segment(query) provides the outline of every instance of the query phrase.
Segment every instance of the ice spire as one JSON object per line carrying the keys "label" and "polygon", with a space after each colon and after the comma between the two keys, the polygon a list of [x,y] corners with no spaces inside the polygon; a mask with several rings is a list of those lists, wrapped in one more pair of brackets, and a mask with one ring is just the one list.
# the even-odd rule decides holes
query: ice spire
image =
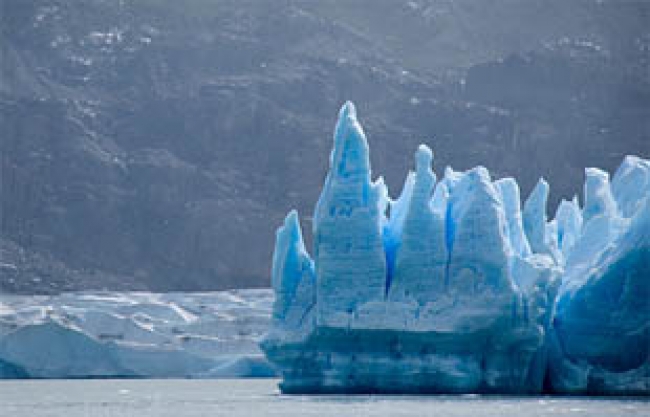
{"label": "ice spire", "polygon": [[541,177],[537,184],[524,204],[523,215],[523,220],[524,230],[529,242],[531,250],[535,253],[547,253],[546,238],[546,225],[547,219],[546,210],[549,191],[549,184]]}
{"label": "ice spire", "polygon": [[447,257],[444,229],[444,219],[440,213],[434,213],[431,207],[431,195],[436,181],[436,177],[431,168],[433,153],[426,145],[420,145],[415,155],[416,163],[416,170],[412,196],[409,202],[401,236],[401,244],[398,249],[395,259],[395,267],[392,283],[388,293],[389,299],[397,301],[413,300],[421,304],[434,300],[441,293],[444,283],[444,276]]}
{"label": "ice spire", "polygon": [[520,191],[517,182],[512,178],[504,178],[495,182],[503,201],[509,240],[514,253],[520,257],[524,258],[530,255],[531,251],[529,243],[524,232],[520,199]]}
{"label": "ice spire", "polygon": [[559,205],[555,215],[555,219],[557,223],[558,244],[565,260],[568,256],[568,255],[580,236],[582,227],[582,216],[580,208],[577,202],[577,198],[574,198],[571,202],[567,201],[563,199]]}
{"label": "ice spire", "polygon": [[433,152],[428,146],[421,144],[418,148],[415,158],[416,160],[416,180],[414,194],[423,200],[426,198],[428,200],[431,196],[432,191],[436,181],[436,177],[432,170]]}
{"label": "ice spire", "polygon": [[564,284],[572,286],[582,282],[589,275],[586,271],[590,266],[602,253],[607,247],[607,242],[613,242],[625,226],[625,222],[619,217],[616,203],[613,198],[609,184],[609,174],[597,168],[585,168],[586,177],[584,191],[585,204],[582,213],[582,225],[580,235],[569,254],[567,261],[567,271],[564,276]]}
{"label": "ice spire", "polygon": [[453,234],[453,244],[450,250],[450,263],[447,277],[451,292],[467,290],[477,292],[500,289],[504,294],[512,283],[508,271],[509,244],[507,240],[506,220],[498,191],[493,184],[486,168],[480,166],[466,172],[452,191],[450,197],[451,221],[447,221],[447,234],[452,228]]}
{"label": "ice spire", "polygon": [[628,155],[617,170],[613,178],[611,185],[612,193],[622,217],[628,218],[632,217],[643,203],[644,198],[644,194],[639,192],[639,190],[650,190],[650,161],[634,156]]}
{"label": "ice spire", "polygon": [[585,174],[586,178],[585,185],[585,206],[582,214],[585,223],[597,216],[604,215],[610,217],[615,216],[617,211],[616,204],[612,195],[609,183],[609,173],[596,168],[585,168]]}
{"label": "ice spire", "polygon": [[371,182],[368,142],[357,119],[354,105],[348,101],[341,109],[334,136],[334,147],[330,159],[330,169],[314,215],[314,260],[318,278],[317,287],[318,306],[317,319],[322,326],[347,327],[351,318],[357,304],[385,298],[386,262],[382,237],[383,211],[386,205],[386,191],[382,181]]}
{"label": "ice spire", "polygon": [[[286,324],[295,324],[314,303],[315,276],[314,271],[314,264],[305,249],[297,212],[293,209],[286,217],[283,225],[277,230],[275,250],[273,257],[271,282],[277,298],[273,306],[273,318],[282,321]],[[291,309],[296,313],[291,315]],[[293,320],[291,316],[297,316]]]}

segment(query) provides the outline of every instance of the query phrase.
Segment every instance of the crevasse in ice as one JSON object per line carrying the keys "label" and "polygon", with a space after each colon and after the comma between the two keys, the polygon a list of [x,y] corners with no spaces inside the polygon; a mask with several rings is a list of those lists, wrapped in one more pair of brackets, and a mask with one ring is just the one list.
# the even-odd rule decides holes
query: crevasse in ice
{"label": "crevasse in ice", "polygon": [[448,168],[439,182],[433,171],[433,151],[421,144],[415,155],[415,171],[408,174],[399,199],[391,200],[382,179],[372,181],[368,144],[352,103],[346,103],[340,111],[327,178],[313,217],[313,260],[305,249],[297,213],[293,210],[278,231],[271,278],[276,295],[271,328],[261,347],[282,376],[282,392],[380,392],[403,393],[447,392],[647,394],[650,390],[649,346],[650,334],[650,249],[650,164],[641,158],[627,157],[610,184],[607,172],[587,168],[583,209],[576,199],[561,202],[552,221],[547,218],[548,184],[542,178],[521,208],[519,187],[512,177],[494,181],[484,166],[460,173]]}

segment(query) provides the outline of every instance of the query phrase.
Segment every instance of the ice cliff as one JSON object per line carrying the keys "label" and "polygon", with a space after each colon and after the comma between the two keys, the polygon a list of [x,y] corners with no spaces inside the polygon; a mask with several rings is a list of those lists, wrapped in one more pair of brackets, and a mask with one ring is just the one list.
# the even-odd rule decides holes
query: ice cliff
{"label": "ice cliff", "polygon": [[313,217],[313,258],[305,248],[297,213],[292,210],[277,234],[271,281],[276,295],[270,332],[260,346],[282,375],[282,392],[501,393],[646,394],[650,392],[650,161],[628,156],[610,183],[608,173],[592,168],[587,169],[583,208],[576,199],[561,202],[552,221],[547,215],[548,184],[542,178],[522,206],[518,183],[512,178],[494,180],[483,166],[459,173],[448,167],[439,181],[433,171],[434,152],[422,144],[415,154],[415,171],[408,174],[398,200],[390,199],[382,178],[372,181],[367,141],[352,104],[347,102],[340,111],[327,177]]}
{"label": "ice cliff", "polygon": [[272,297],[269,290],[234,290],[221,292],[197,293],[158,293],[98,292],[70,293],[54,296],[34,296],[0,295],[0,378],[44,378],[171,377],[256,377],[273,376],[274,372],[258,348],[258,344],[268,326]]}

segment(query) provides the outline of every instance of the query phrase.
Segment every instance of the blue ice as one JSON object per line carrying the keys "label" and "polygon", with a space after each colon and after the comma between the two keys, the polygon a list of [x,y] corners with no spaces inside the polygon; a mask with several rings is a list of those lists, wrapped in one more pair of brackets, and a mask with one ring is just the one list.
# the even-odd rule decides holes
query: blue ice
{"label": "blue ice", "polygon": [[433,170],[433,151],[423,144],[416,150],[414,171],[408,174],[399,199],[391,200],[382,179],[372,180],[368,143],[352,103],[346,103],[339,113],[327,177],[313,217],[313,257],[306,252],[296,211],[292,211],[278,232],[271,279],[276,293],[272,326],[261,346],[282,377],[281,388],[286,393],[369,392],[406,393],[495,393],[650,394],[650,302],[650,162],[637,157],[627,157],[610,183],[608,173],[594,168],[587,168],[583,209],[576,199],[561,202],[553,219],[547,218],[549,185],[542,178],[522,206],[518,183],[512,178],[493,180],[484,166],[461,172],[447,167],[439,182]]}

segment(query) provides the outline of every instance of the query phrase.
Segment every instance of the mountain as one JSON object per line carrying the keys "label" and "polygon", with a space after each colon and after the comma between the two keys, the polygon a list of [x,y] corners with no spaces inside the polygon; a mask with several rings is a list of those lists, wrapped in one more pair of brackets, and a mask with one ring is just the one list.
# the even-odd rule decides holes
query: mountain
{"label": "mountain", "polygon": [[373,150],[373,168],[384,173],[392,195],[397,194],[410,163],[409,152],[423,141],[434,150],[436,165],[465,169],[483,162],[495,176],[517,176],[525,197],[542,174],[553,186],[552,203],[581,189],[584,165],[615,169],[627,153],[650,157],[649,3],[641,1],[564,0],[434,1],[337,1],[167,0],[42,0],[38,1],[2,0],[0,4],[0,121],[1,187],[0,291],[38,293],[93,289],[134,290],[196,290],[268,286],[274,231],[290,207],[299,209],[310,246],[310,206],[324,177],[337,108],[348,98],[357,104]]}

